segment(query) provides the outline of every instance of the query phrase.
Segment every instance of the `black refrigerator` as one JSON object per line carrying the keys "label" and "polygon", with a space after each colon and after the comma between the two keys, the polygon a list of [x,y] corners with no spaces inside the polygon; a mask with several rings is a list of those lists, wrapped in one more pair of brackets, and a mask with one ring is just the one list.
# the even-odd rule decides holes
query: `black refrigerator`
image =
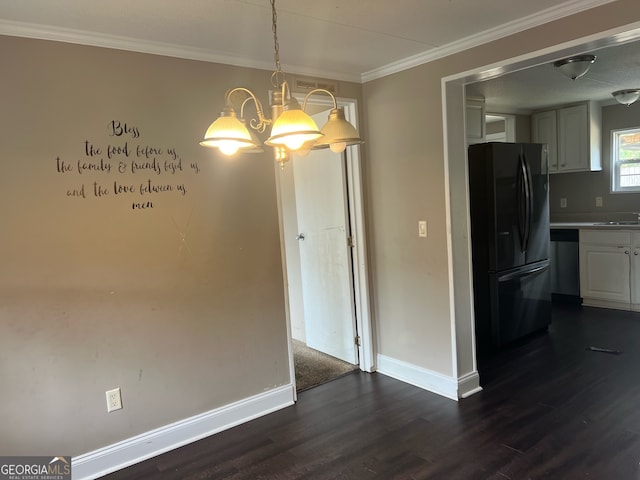
{"label": "black refrigerator", "polygon": [[551,305],[549,247],[550,241],[548,179],[548,165],[546,147],[540,144],[508,143],[493,142],[471,145],[468,149],[471,232],[476,339],[476,348],[479,355],[488,353],[537,331],[545,330],[551,322]]}

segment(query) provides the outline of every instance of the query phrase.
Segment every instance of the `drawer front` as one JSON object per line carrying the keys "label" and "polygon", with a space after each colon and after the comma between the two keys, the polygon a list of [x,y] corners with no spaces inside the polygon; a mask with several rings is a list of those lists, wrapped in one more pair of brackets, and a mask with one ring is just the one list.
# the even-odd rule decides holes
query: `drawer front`
{"label": "drawer front", "polygon": [[[628,231],[595,230],[589,229],[580,229],[580,242],[585,243],[607,245],[617,246],[626,245],[631,245],[631,239],[632,233]],[[638,237],[639,242],[640,240],[640,233]]]}

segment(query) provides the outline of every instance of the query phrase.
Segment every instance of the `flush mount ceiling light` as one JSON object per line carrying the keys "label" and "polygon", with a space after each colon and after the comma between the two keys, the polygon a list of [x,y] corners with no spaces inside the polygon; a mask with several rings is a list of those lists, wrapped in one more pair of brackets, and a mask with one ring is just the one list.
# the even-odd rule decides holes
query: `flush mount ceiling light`
{"label": "flush mount ceiling light", "polygon": [[553,65],[562,73],[573,80],[575,80],[586,74],[590,67],[595,61],[597,57],[594,55],[580,55],[556,61]]}
{"label": "flush mount ceiling light", "polygon": [[612,95],[619,103],[628,106],[632,104],[637,101],[640,97],[640,89],[626,89],[613,92]]}
{"label": "flush mount ceiling light", "polygon": [[[277,15],[274,0],[270,0],[272,13],[272,26],[274,45],[275,70],[271,77],[272,94],[271,99],[271,118],[266,117],[261,103],[252,91],[243,87],[236,87],[228,90],[225,96],[225,105],[219,117],[208,128],[200,145],[219,149],[222,154],[229,155],[262,151],[260,143],[256,136],[248,127],[260,133],[266,132],[267,127],[271,126],[270,135],[264,143],[274,148],[275,159],[282,167],[289,160],[291,152],[305,153],[312,149],[330,148],[333,152],[343,152],[347,146],[363,143],[355,127],[345,119],[344,108],[338,107],[335,96],[327,90],[318,88],[310,91],[305,97],[302,109],[292,94],[281,70],[277,32]],[[329,95],[334,102],[327,123],[323,128],[319,129],[312,118],[304,111],[309,97],[317,93]],[[256,116],[247,122],[244,117],[244,107],[247,102],[255,104]],[[238,101],[241,94],[242,100],[239,118],[233,102]]]}

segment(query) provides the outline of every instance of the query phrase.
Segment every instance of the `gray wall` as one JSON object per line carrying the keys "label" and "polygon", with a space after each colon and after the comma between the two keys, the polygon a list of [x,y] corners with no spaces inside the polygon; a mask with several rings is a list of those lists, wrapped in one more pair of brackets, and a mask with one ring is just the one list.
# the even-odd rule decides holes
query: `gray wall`
{"label": "gray wall", "polygon": [[[0,56],[4,63],[0,104],[0,244],[0,417],[3,421],[0,449],[3,455],[48,455],[55,451],[76,456],[290,383],[290,378],[276,186],[277,168],[270,153],[227,159],[198,144],[209,124],[219,115],[227,88],[239,84],[253,89],[266,105],[271,72],[143,54],[13,37],[0,37]],[[163,150],[152,154],[161,169],[131,171],[132,160],[141,161],[136,148],[148,146]],[[124,410],[106,413],[105,390],[121,387]],[[111,136],[112,120],[137,128],[139,135]],[[141,194],[139,188],[149,183],[171,186],[171,191]],[[165,170],[165,162],[171,161],[170,148],[182,159],[182,170]],[[360,85],[340,84],[341,95],[359,98]],[[128,143],[127,152],[108,159],[107,147]],[[101,163],[112,171],[78,170],[79,164]],[[114,194],[114,183],[134,186],[134,193]],[[99,183],[108,193],[96,197],[93,183]],[[133,203],[153,203],[153,208],[133,210]],[[85,141],[102,150],[87,154]],[[117,171],[121,161],[126,167],[123,173]],[[62,161],[72,169],[62,172]]]}
{"label": "gray wall", "polygon": [[[611,193],[611,131],[623,128],[640,127],[640,101],[627,107],[619,104],[602,106],[602,156],[603,170],[599,172],[584,172],[578,173],[556,174],[550,176],[550,212],[552,221],[584,221],[629,220],[637,218],[636,212],[640,212],[640,193]],[[595,207],[595,196],[603,197],[603,207]],[[560,198],[567,198],[567,208],[560,208]]]}

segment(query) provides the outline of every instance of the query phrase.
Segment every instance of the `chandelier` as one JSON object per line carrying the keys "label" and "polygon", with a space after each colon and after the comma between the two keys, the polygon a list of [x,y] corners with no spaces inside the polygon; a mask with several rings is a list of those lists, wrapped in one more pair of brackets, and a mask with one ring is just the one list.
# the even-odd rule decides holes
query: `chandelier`
{"label": "chandelier", "polygon": [[[262,147],[258,138],[249,128],[263,134],[270,125],[269,138],[263,143],[274,148],[275,159],[283,168],[293,152],[303,155],[314,149],[330,148],[335,153],[344,151],[347,146],[363,143],[355,127],[346,120],[343,108],[337,106],[336,98],[330,91],[320,88],[312,90],[305,95],[302,107],[292,95],[281,68],[277,32],[277,14],[274,0],[270,0],[272,15],[275,69],[271,77],[271,118],[265,116],[264,109],[260,101],[252,91],[243,87],[234,87],[225,93],[225,105],[220,115],[208,128],[200,145],[219,149],[221,153],[228,156],[245,153],[263,152]],[[330,96],[333,102],[326,124],[319,130],[314,120],[304,110],[310,96],[318,93]],[[255,107],[255,116],[247,121],[244,115],[245,104],[252,102]],[[240,116],[235,112],[234,99],[240,106]]]}

